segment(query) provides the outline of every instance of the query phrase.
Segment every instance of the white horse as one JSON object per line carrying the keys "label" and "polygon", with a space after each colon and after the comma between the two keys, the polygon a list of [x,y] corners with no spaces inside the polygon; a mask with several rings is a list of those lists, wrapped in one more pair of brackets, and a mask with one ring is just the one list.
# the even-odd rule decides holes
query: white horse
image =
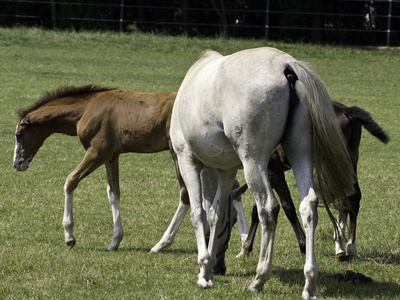
{"label": "white horse", "polygon": [[[180,87],[172,113],[170,133],[172,143],[177,155],[180,169],[189,194],[192,220],[196,235],[200,270],[197,285],[202,288],[213,287],[211,269],[217,261],[217,257],[226,242],[223,236],[228,210],[228,197],[238,169],[243,168],[247,184],[256,201],[262,232],[260,256],[255,278],[248,288],[253,291],[261,291],[266,281],[271,275],[273,246],[278,213],[280,208],[272,190],[267,173],[268,158],[275,146],[281,143],[293,168],[301,199],[300,212],[306,234],[306,260],[304,268],[305,284],[303,298],[317,298],[316,284],[318,271],[314,255],[314,235],[317,222],[317,209],[318,201],[313,184],[313,164],[321,180],[325,182],[334,198],[346,199],[346,194],[353,190],[353,170],[344,139],[338,125],[330,98],[325,86],[311,67],[276,49],[270,48],[256,48],[225,56],[213,51],[207,51],[188,71]],[[217,192],[207,217],[210,228],[209,243],[205,238],[206,216],[202,203],[202,194],[214,184]],[[206,185],[201,185],[201,172],[210,168],[217,170],[219,178]]]}

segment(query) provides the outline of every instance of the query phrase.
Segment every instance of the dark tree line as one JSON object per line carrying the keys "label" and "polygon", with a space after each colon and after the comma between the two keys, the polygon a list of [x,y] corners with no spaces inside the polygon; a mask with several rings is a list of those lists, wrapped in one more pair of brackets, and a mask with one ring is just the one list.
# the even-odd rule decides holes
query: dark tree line
{"label": "dark tree line", "polygon": [[[50,28],[84,30],[108,30],[158,32],[174,35],[184,34],[190,36],[216,36],[254,38],[268,37],[270,39],[292,41],[349,44],[385,45],[387,36],[389,5],[388,1],[332,0],[217,0],[86,0],[50,0],[36,1],[0,0],[0,26],[11,26],[20,25]],[[400,1],[392,1],[390,25],[391,30],[390,41],[392,45],[400,45]]]}

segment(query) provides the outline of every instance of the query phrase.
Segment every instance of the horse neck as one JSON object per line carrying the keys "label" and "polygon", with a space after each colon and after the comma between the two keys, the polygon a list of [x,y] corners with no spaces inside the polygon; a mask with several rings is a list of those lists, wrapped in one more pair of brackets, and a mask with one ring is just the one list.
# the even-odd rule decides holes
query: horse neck
{"label": "horse neck", "polygon": [[29,114],[32,123],[38,126],[46,137],[54,133],[61,133],[74,136],[77,135],[76,129],[77,123],[81,118],[85,110],[87,105],[87,101],[78,102],[67,104],[61,102],[59,106],[54,102],[49,105],[45,105],[41,107],[35,111]]}

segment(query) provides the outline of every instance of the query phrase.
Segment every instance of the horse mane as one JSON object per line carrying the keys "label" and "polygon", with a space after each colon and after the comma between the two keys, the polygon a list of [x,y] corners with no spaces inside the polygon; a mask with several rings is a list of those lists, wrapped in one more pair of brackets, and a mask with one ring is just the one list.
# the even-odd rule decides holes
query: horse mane
{"label": "horse mane", "polygon": [[77,87],[73,86],[65,86],[59,87],[52,91],[46,91],[44,95],[38,100],[34,103],[26,107],[18,109],[17,113],[20,119],[24,118],[27,114],[41,107],[42,106],[60,98],[77,96],[79,95],[96,93],[113,90],[118,89],[115,87],[106,87],[92,84]]}

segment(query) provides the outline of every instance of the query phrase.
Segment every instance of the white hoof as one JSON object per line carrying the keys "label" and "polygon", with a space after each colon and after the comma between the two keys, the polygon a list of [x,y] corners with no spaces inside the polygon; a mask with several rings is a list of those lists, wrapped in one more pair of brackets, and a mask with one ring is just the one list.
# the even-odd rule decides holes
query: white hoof
{"label": "white hoof", "polygon": [[255,280],[249,285],[248,289],[252,292],[259,293],[257,292],[262,292],[263,290],[263,284],[261,284],[261,283],[257,281],[259,280]]}
{"label": "white hoof", "polygon": [[242,249],[240,253],[237,255],[236,254],[236,258],[245,257],[249,256],[250,252],[246,251],[247,250]]}
{"label": "white hoof", "polygon": [[317,292],[310,294],[308,291],[304,290],[303,289],[302,298],[305,299],[316,299],[318,298],[317,293]]}
{"label": "white hoof", "polygon": [[202,278],[197,281],[197,286],[201,289],[213,288],[214,286],[214,285],[212,281],[213,280],[210,280],[208,281],[203,278]]}

